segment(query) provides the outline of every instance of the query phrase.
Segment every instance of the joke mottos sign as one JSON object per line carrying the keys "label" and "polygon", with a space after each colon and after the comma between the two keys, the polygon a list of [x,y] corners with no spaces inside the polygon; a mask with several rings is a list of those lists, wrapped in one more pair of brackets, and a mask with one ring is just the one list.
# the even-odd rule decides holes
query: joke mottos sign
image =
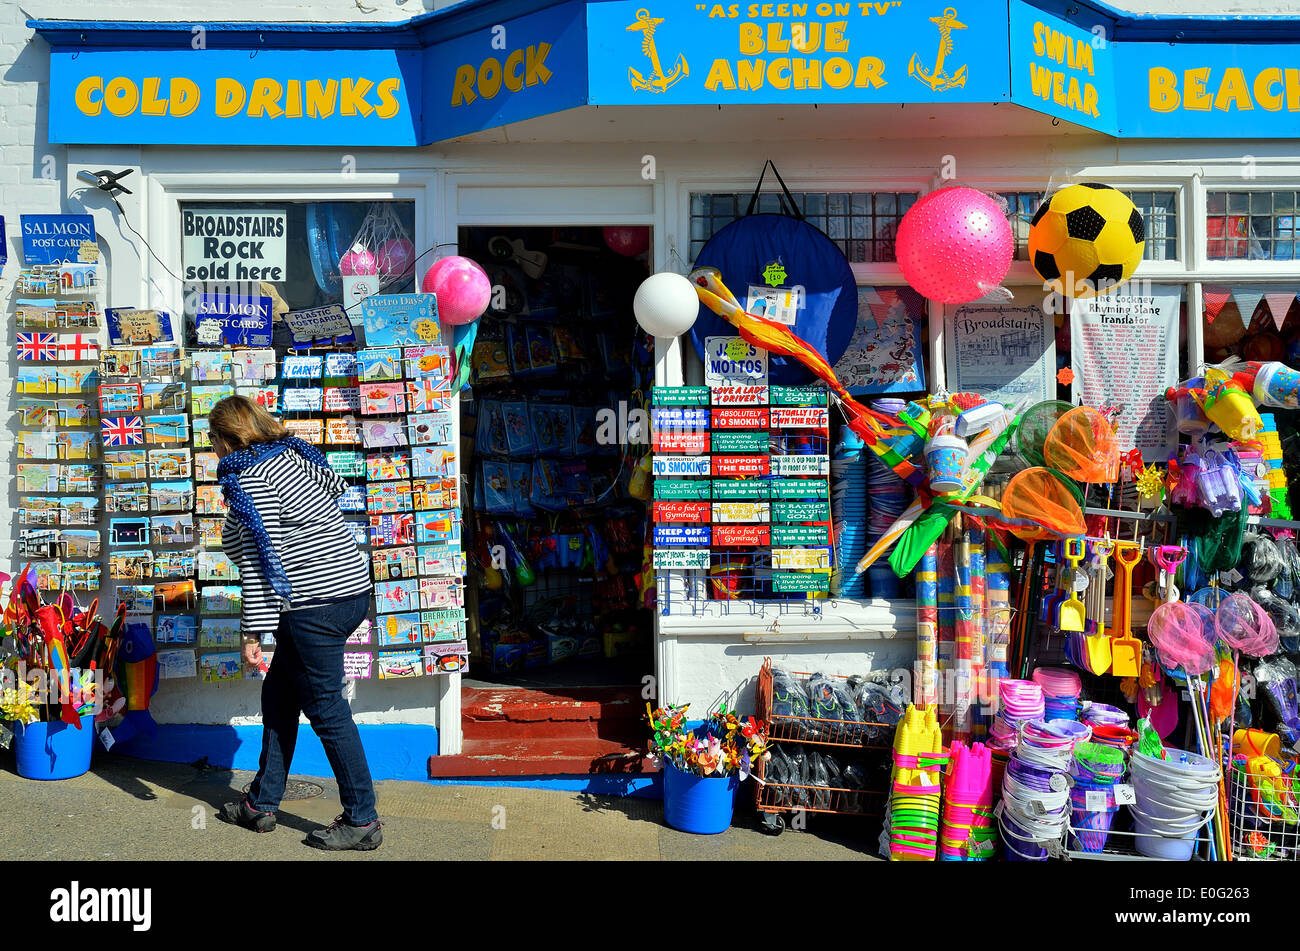
{"label": "joke mottos sign", "polygon": [[217,207],[182,210],[182,245],[184,276],[186,281],[259,281],[280,282],[286,280],[287,211],[281,210]]}

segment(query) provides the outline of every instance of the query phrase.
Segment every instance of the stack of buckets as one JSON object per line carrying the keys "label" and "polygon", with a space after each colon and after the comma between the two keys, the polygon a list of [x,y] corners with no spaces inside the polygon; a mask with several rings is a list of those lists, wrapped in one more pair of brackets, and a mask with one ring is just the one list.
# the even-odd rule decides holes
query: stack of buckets
{"label": "stack of buckets", "polygon": [[990,749],[978,741],[967,747],[960,740],[952,742],[948,769],[943,786],[943,817],[939,848],[941,861],[980,861],[992,859],[996,848],[996,832],[992,824],[993,810],[992,759]]}
{"label": "stack of buckets", "polygon": [[1129,728],[1129,716],[1125,711],[1107,704],[1092,702],[1084,705],[1081,711],[1081,720],[1092,728],[1092,741],[1126,751],[1130,749],[1137,740],[1137,734]]}
{"label": "stack of buckets", "polygon": [[861,599],[867,598],[866,575],[856,573],[856,565],[868,549],[867,522],[868,464],[864,456],[875,458],[875,454],[866,448],[860,436],[845,426],[831,462],[831,512],[834,529],[835,569],[831,590],[834,597]]}
{"label": "stack of buckets", "polygon": [[1019,739],[1019,730],[1022,724],[1044,715],[1044,700],[1041,686],[1032,682],[1007,678],[998,681],[998,709],[989,732],[993,763],[993,784],[995,789],[1000,789],[1009,758]]}
{"label": "stack of buckets", "polygon": [[932,861],[936,858],[940,817],[941,777],[948,757],[942,746],[942,737],[935,706],[918,708],[913,704],[908,706],[897,726],[893,749],[892,787],[887,820],[891,861]]}
{"label": "stack of buckets", "polygon": [[1043,715],[1045,719],[1079,720],[1079,697],[1081,689],[1081,680],[1076,672],[1063,668],[1037,668],[1033,674],[1033,681],[1042,687],[1044,699],[1044,711]]}
{"label": "stack of buckets", "polygon": [[1267,471],[1268,493],[1271,500],[1271,506],[1268,513],[1270,517],[1290,520],[1292,515],[1288,499],[1287,479],[1283,467],[1283,452],[1274,414],[1260,413],[1263,427],[1257,437],[1263,446],[1263,456]]}
{"label": "stack of buckets", "polygon": [[[866,450],[867,470],[866,490],[870,495],[870,512],[866,527],[866,543],[863,549],[863,554],[882,536],[908,506],[908,486],[872,452]],[[873,599],[891,599],[899,596],[899,580],[883,557],[868,569],[867,575],[870,583],[870,594]],[[907,407],[906,401],[888,398],[873,401],[872,409],[885,414],[896,415]],[[901,438],[894,447],[904,458],[920,447],[920,437],[910,434]]]}
{"label": "stack of buckets", "polygon": [[1070,812],[1069,780],[1064,775],[1069,766],[1075,745],[1087,736],[1088,728],[1074,721],[1036,719],[1022,726],[1015,752],[1009,761],[1003,781],[1000,825],[1006,858],[1011,861],[1045,861],[1049,855],[1047,843],[1059,843],[1068,825]]}
{"label": "stack of buckets", "polygon": [[1210,760],[1195,753],[1165,748],[1163,760],[1135,750],[1131,755],[1130,767],[1136,802],[1131,808],[1134,817],[1138,852],[1148,857],[1188,861],[1195,850],[1197,832],[1213,818],[1218,801],[1219,767]]}
{"label": "stack of buckets", "polygon": [[1090,853],[1103,852],[1118,807],[1113,788],[1122,780],[1125,770],[1124,750],[1096,742],[1086,742],[1076,746],[1070,772],[1074,781],[1071,791],[1071,845],[1077,850]]}

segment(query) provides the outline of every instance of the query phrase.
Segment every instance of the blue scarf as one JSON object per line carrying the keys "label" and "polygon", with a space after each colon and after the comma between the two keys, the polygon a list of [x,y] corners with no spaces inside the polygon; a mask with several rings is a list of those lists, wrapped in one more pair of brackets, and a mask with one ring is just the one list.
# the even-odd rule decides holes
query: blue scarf
{"label": "blue scarf", "polygon": [[247,448],[230,453],[219,461],[217,473],[229,511],[241,525],[250,531],[257,547],[261,567],[273,590],[287,606],[291,601],[292,593],[290,583],[251,496],[239,484],[238,475],[247,469],[291,449],[307,461],[322,468],[329,468],[326,459],[318,449],[296,437],[288,436],[275,441],[254,444]]}

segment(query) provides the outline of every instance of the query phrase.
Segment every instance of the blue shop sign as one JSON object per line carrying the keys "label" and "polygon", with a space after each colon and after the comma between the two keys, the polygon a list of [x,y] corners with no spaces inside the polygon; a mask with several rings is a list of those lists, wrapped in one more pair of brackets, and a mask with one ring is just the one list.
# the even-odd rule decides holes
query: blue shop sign
{"label": "blue shop sign", "polygon": [[20,216],[24,264],[29,265],[72,263],[81,261],[80,250],[83,244],[95,245],[96,236],[92,215],[82,214],[26,214]]}
{"label": "blue shop sign", "polygon": [[247,296],[205,292],[199,294],[195,301],[193,314],[198,342],[202,345],[227,344],[253,346],[270,346],[272,337],[273,303],[269,296]]}

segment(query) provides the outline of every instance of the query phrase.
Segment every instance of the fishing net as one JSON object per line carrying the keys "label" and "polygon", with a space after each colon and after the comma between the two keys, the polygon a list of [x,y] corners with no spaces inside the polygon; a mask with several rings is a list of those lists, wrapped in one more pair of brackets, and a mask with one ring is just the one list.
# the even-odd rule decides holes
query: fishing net
{"label": "fishing net", "polygon": [[414,245],[393,204],[386,202],[374,202],[368,206],[366,215],[345,256],[347,265],[340,261],[342,273],[370,274],[379,276],[381,289],[395,288],[409,282],[413,276],[416,257]]}
{"label": "fishing net", "polygon": [[1236,593],[1227,597],[1219,606],[1216,616],[1217,635],[1229,646],[1251,656],[1263,657],[1276,652],[1278,645],[1278,631],[1270,615],[1247,594]]}
{"label": "fishing net", "polygon": [[1045,468],[1033,467],[1022,471],[1013,476],[1003,491],[1001,501],[1002,516],[999,521],[1013,534],[1025,541],[1044,540],[1063,536],[1084,534],[1085,528],[1082,511],[1076,498],[1061,480]]}
{"label": "fishing net", "polygon": [[1090,407],[1077,407],[1061,417],[1052,428],[1043,445],[1044,464],[1082,483],[1115,483],[1119,475],[1119,449],[1114,429],[1106,418],[1098,411]]}
{"label": "fishing net", "polygon": [[1044,466],[1043,446],[1049,434],[1059,419],[1074,408],[1072,404],[1060,401],[1050,400],[1035,404],[1027,409],[1022,415],[1020,423],[1014,435],[1014,449],[1031,467]]}
{"label": "fishing net", "polygon": [[1158,651],[1162,662],[1168,668],[1180,667],[1189,674],[1198,675],[1208,672],[1215,664],[1214,648],[1205,641],[1201,616],[1190,604],[1177,601],[1158,604],[1148,621],[1147,632],[1149,638]]}

